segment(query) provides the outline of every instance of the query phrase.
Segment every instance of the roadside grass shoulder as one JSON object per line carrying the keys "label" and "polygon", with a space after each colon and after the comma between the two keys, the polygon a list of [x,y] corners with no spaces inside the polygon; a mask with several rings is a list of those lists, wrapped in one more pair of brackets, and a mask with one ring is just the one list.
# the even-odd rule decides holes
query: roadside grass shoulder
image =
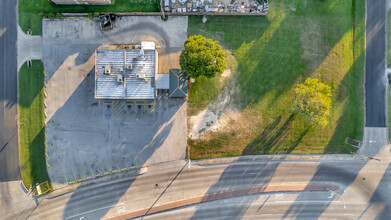
{"label": "roadside grass shoulder", "polygon": [[386,35],[387,53],[386,58],[387,64],[387,68],[391,68],[391,12],[390,10],[387,14],[386,29],[387,32]]}
{"label": "roadside grass shoulder", "polygon": [[[238,72],[237,83],[240,88],[237,100],[241,114],[240,118],[233,120],[222,130],[208,133],[198,140],[189,140],[190,154],[193,159],[254,154],[268,154],[349,153],[356,150],[344,143],[346,137],[361,140],[364,125],[363,100],[365,53],[365,2],[352,0],[348,1],[329,0],[325,1],[298,1],[294,4],[288,4],[284,1],[274,0],[270,4],[268,17],[209,17],[207,23],[202,23],[201,17],[189,17],[189,35],[199,34],[218,40],[232,49],[238,64]],[[290,113],[290,99],[292,88],[309,77],[316,78],[332,87],[333,96],[330,123],[325,129],[308,129],[304,121]]]}
{"label": "roadside grass shoulder", "polygon": [[18,102],[19,140],[20,167],[23,184],[28,188],[32,185],[40,184],[48,180],[50,188],[51,185],[46,166],[45,149],[44,141],[45,143],[44,109],[44,82],[43,65],[41,61],[33,61],[31,67],[29,68],[26,63],[22,66],[18,74],[18,81],[19,98]]}
{"label": "roadside grass shoulder", "polygon": [[18,0],[19,24],[22,30],[26,32],[31,29],[33,35],[42,35],[42,18],[57,14],[58,13],[73,13],[114,12],[155,12],[159,11],[159,1],[155,0],[144,0],[140,1],[136,0],[113,0],[111,5],[105,5],[101,6],[97,5],[56,5],[47,0]]}

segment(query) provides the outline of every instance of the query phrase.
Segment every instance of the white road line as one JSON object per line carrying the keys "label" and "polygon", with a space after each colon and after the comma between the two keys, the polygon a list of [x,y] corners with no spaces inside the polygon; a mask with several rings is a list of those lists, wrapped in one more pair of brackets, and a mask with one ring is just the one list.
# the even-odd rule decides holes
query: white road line
{"label": "white road line", "polygon": [[104,209],[110,208],[121,205],[124,205],[124,203],[118,203],[120,204],[116,204],[100,208],[92,210],[82,213],[65,218],[67,219],[71,219],[81,215],[83,215],[97,211]]}

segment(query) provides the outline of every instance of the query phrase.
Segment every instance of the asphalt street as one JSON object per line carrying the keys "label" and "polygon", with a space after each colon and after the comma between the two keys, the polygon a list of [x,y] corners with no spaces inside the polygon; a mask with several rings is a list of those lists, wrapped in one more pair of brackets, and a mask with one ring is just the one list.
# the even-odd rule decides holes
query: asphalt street
{"label": "asphalt street", "polygon": [[18,149],[17,120],[16,122],[17,108],[17,60],[16,53],[17,31],[16,8],[17,0],[2,0],[0,3],[0,182],[20,179]]}
{"label": "asphalt street", "polygon": [[366,51],[365,84],[365,97],[366,127],[386,127],[386,118],[385,114],[386,110],[386,97],[387,79],[385,73],[385,38],[386,4],[386,0],[367,0],[366,35]]}
{"label": "asphalt street", "polygon": [[[389,176],[391,172],[389,159],[371,160],[358,156],[346,155],[329,155],[326,159],[315,156],[307,156],[288,159],[288,156],[277,156],[273,159],[263,159],[266,157],[239,157],[229,162],[216,160],[195,162],[189,167],[185,161],[175,167],[165,167],[163,163],[141,175],[80,187],[75,191],[58,195],[51,194],[40,198],[24,209],[22,213],[16,213],[19,218],[42,219],[127,219],[131,217],[162,219],[217,219],[221,218],[232,219],[274,216],[289,218],[309,219],[326,218],[372,219],[376,217],[380,219],[390,219],[390,207]],[[187,201],[205,195],[212,199],[200,203],[188,205]],[[287,190],[299,186],[318,186],[321,190],[316,191],[303,189],[295,191]],[[262,193],[255,192],[255,188],[275,188],[271,191]],[[233,194],[244,189],[250,194],[243,196]],[[226,198],[218,198],[221,193],[229,196]],[[2,217],[12,219],[17,216],[11,215]],[[173,206],[181,203],[183,207]]]}

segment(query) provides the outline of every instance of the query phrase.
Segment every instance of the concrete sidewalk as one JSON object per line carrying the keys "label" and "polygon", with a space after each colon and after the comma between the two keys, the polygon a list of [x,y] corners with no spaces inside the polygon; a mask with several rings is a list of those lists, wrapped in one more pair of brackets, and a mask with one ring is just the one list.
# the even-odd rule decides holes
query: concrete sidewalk
{"label": "concrete sidewalk", "polygon": [[19,71],[21,67],[26,61],[31,60],[41,60],[42,58],[42,36],[34,36],[26,35],[21,29],[18,24],[17,29],[17,63],[18,71]]}

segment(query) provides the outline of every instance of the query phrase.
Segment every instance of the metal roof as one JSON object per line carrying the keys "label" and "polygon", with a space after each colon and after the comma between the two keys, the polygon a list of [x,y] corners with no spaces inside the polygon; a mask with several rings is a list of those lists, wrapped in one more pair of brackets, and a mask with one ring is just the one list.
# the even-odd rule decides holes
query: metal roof
{"label": "metal roof", "polygon": [[169,74],[165,74],[167,73],[163,74],[156,74],[156,89],[169,89]]}
{"label": "metal roof", "polygon": [[169,89],[169,97],[174,98],[185,98],[187,97],[188,89],[188,77],[186,72],[182,72],[178,69],[170,69]]}
{"label": "metal roof", "polygon": [[156,61],[157,55],[155,50],[129,49],[100,49],[96,50],[95,77],[95,98],[100,99],[155,99],[155,83]]}
{"label": "metal roof", "polygon": [[87,5],[107,5],[111,4],[111,0],[49,0],[55,4],[65,4],[80,5],[78,4]]}

